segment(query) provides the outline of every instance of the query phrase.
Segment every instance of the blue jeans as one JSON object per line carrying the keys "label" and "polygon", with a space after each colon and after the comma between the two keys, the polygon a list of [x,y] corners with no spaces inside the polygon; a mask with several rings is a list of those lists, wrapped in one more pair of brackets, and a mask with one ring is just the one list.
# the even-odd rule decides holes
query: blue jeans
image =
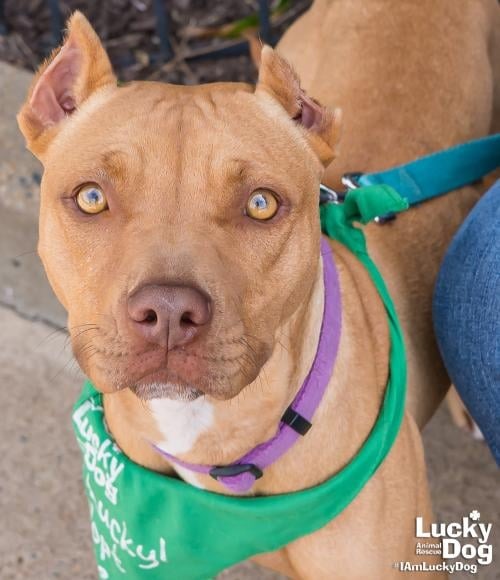
{"label": "blue jeans", "polygon": [[450,376],[470,413],[481,430],[498,465],[500,465],[500,179],[476,205],[461,227],[450,245],[439,273],[434,296],[433,313],[435,330],[442,356]]}

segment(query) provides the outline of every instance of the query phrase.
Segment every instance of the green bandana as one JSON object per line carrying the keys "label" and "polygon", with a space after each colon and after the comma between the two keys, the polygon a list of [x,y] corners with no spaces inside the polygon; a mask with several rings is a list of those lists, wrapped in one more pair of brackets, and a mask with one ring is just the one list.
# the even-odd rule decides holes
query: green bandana
{"label": "green bandana", "polygon": [[391,337],[390,376],[378,418],[362,447],[346,467],[322,484],[298,492],[265,497],[235,497],[221,495],[198,489],[177,479],[165,476],[143,468],[129,460],[114,443],[105,425],[101,396],[88,381],[74,409],[73,420],[75,432],[84,457],[83,479],[90,507],[92,534],[100,579],[153,580],[186,580],[207,579],[229,566],[259,553],[273,551],[324,526],[350,504],[373,475],[390,450],[398,434],[404,411],[406,382],[406,360],[401,330],[393,304],[380,274],[368,255],[362,230],[354,226],[353,222],[367,223],[375,217],[407,209],[407,204],[391,187],[381,185],[363,187],[349,192],[343,205],[328,204],[320,207],[323,233],[347,246],[367,268],[385,306]]}

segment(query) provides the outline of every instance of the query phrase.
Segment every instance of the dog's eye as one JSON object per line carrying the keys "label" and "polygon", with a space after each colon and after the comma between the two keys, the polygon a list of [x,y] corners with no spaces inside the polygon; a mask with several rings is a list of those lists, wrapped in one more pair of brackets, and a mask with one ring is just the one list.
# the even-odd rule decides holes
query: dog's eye
{"label": "dog's eye", "polygon": [[253,192],[247,202],[246,207],[246,214],[253,219],[260,220],[269,220],[276,214],[279,208],[278,198],[269,190],[260,189]]}
{"label": "dog's eye", "polygon": [[107,209],[108,207],[106,198],[103,192],[95,185],[86,185],[79,190],[76,196],[76,202],[79,208],[84,212],[88,214],[97,214]]}

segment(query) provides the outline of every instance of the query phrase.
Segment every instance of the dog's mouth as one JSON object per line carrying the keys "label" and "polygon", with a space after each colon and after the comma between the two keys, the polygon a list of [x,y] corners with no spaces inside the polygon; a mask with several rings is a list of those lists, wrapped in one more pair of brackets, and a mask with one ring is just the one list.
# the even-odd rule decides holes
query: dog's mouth
{"label": "dog's mouth", "polygon": [[135,351],[123,344],[111,345],[107,343],[105,348],[95,340],[92,348],[74,348],[75,355],[81,367],[98,389],[104,392],[115,392],[128,388],[141,400],[164,398],[188,402],[205,395],[221,400],[228,400],[234,397],[257,377],[270,352],[263,343],[248,346],[248,341],[227,337],[223,340],[220,336],[218,343],[213,345],[167,352],[163,349],[154,348],[143,351]]}

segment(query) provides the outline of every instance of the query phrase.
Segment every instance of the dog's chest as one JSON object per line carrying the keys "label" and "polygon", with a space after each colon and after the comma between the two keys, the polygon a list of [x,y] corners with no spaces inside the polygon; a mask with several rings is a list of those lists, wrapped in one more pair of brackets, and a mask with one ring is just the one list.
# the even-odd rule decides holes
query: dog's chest
{"label": "dog's chest", "polygon": [[[179,455],[189,452],[194,446],[199,436],[214,425],[214,408],[205,398],[201,397],[193,401],[188,402],[165,399],[153,399],[148,404],[163,439],[156,443],[159,448],[173,455]],[[193,485],[200,487],[197,475],[181,467],[174,466],[181,477]]]}

